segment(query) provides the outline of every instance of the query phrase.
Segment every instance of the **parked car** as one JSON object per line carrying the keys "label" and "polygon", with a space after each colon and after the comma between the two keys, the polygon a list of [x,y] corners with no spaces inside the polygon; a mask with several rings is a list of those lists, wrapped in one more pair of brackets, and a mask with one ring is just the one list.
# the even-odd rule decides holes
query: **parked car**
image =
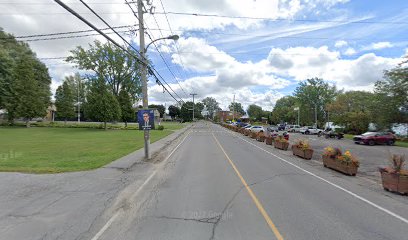
{"label": "parked car", "polygon": [[248,125],[248,123],[241,122],[237,122],[237,126],[242,127],[244,127]]}
{"label": "parked car", "polygon": [[282,131],[285,130],[285,124],[280,124],[276,127],[278,127],[278,130]]}
{"label": "parked car", "polygon": [[353,139],[356,144],[367,144],[371,146],[375,145],[376,144],[383,144],[392,145],[394,144],[396,140],[396,136],[390,132],[367,132],[361,135],[354,136]]}
{"label": "parked car", "polygon": [[275,137],[279,135],[283,136],[286,140],[289,140],[289,134],[286,132],[279,132],[278,128],[273,126],[271,126],[266,128],[267,134],[268,135],[273,136],[271,137]]}
{"label": "parked car", "polygon": [[247,124],[244,128],[247,129],[249,129],[253,126],[251,124]]}
{"label": "parked car", "polygon": [[289,127],[287,129],[288,132],[299,132],[301,127],[298,125],[289,125]]}
{"label": "parked car", "polygon": [[321,129],[316,128],[316,127],[307,126],[305,127],[304,127],[300,129],[300,133],[305,134],[318,134],[324,131]]}
{"label": "parked car", "polygon": [[252,132],[264,132],[266,129],[265,130],[263,126],[253,126],[248,129]]}
{"label": "parked car", "polygon": [[324,136],[326,139],[331,138],[341,139],[344,137],[344,133],[340,131],[342,130],[337,129],[328,128],[326,129],[322,132],[321,131],[318,135],[320,138],[320,136]]}

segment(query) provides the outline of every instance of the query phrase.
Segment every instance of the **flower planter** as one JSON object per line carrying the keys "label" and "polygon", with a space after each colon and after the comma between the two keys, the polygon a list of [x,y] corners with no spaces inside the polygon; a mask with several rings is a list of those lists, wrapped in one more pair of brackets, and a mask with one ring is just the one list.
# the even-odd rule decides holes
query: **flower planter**
{"label": "flower planter", "polygon": [[245,136],[248,136],[250,133],[251,132],[247,129],[245,129],[243,133]]}
{"label": "flower planter", "polygon": [[284,150],[286,151],[288,149],[289,143],[287,142],[274,141],[274,147],[278,149]]}
{"label": "flower planter", "polygon": [[267,137],[265,137],[265,143],[268,145],[272,145],[273,143],[274,138],[271,136]]}
{"label": "flower planter", "polygon": [[257,134],[256,140],[260,142],[264,142],[265,140],[265,134],[264,136],[263,132],[261,132]]}
{"label": "flower planter", "polygon": [[323,155],[322,157],[324,166],[343,173],[351,176],[355,176],[357,172],[358,167],[356,165],[352,164],[348,164],[336,159],[335,157],[327,156],[328,155]]}
{"label": "flower planter", "polygon": [[313,149],[305,149],[305,150],[300,148],[295,145],[292,145],[293,156],[294,155],[295,155],[304,159],[309,160],[312,158],[313,154]]}
{"label": "flower planter", "polygon": [[252,132],[251,131],[250,136],[252,139],[256,139],[257,135],[257,133],[256,132]]}
{"label": "flower planter", "polygon": [[388,172],[385,168],[379,168],[379,170],[381,174],[383,188],[388,191],[397,192],[401,194],[408,194],[408,176],[399,174],[400,173],[392,173]]}

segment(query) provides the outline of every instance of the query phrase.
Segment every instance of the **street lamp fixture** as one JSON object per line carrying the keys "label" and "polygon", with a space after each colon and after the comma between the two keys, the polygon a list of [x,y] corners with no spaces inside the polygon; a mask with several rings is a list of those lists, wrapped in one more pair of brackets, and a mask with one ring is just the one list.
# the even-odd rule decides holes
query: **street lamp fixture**
{"label": "street lamp fixture", "polygon": [[179,37],[178,35],[169,35],[171,36],[156,39],[151,42],[147,45],[145,49],[145,53],[146,53],[149,46],[153,43],[160,40],[172,40],[176,41],[180,38]]}

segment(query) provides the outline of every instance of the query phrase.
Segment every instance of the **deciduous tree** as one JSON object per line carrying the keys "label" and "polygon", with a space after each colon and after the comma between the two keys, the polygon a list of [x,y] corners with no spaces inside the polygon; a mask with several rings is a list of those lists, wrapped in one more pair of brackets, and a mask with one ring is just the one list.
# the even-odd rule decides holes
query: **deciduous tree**
{"label": "deciduous tree", "polygon": [[75,115],[75,99],[73,91],[72,86],[69,85],[67,81],[64,81],[63,84],[58,87],[56,91],[55,98],[55,103],[57,114],[57,116],[63,118],[66,124],[67,119],[69,118],[73,118]]}
{"label": "deciduous tree", "polygon": [[230,104],[228,108],[229,108],[230,111],[235,111],[235,112],[240,114],[241,115],[245,115],[245,113],[246,113],[241,104],[242,103],[236,102],[234,102]]}
{"label": "deciduous tree", "polygon": [[99,79],[97,80],[93,80],[90,86],[89,92],[87,96],[87,102],[85,108],[85,112],[92,120],[97,121],[103,122],[105,130],[107,129],[107,122],[119,120],[121,116],[121,112],[119,104],[117,98],[109,91],[108,87],[103,79]]}

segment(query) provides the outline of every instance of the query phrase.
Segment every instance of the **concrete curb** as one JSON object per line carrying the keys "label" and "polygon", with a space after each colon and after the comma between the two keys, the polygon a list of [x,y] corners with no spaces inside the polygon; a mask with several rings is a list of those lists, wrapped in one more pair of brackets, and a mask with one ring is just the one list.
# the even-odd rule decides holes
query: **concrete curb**
{"label": "concrete curb", "polygon": [[145,161],[144,156],[144,149],[142,148],[131,153],[112,162],[100,168],[113,168],[118,169],[127,170],[131,169],[135,165],[144,163],[151,162],[155,163],[160,161],[160,152],[167,147],[169,147],[172,143],[193,126],[193,124],[190,124],[185,127],[181,129],[177,130],[169,135],[155,142],[150,145],[150,149],[152,158],[148,161]]}

